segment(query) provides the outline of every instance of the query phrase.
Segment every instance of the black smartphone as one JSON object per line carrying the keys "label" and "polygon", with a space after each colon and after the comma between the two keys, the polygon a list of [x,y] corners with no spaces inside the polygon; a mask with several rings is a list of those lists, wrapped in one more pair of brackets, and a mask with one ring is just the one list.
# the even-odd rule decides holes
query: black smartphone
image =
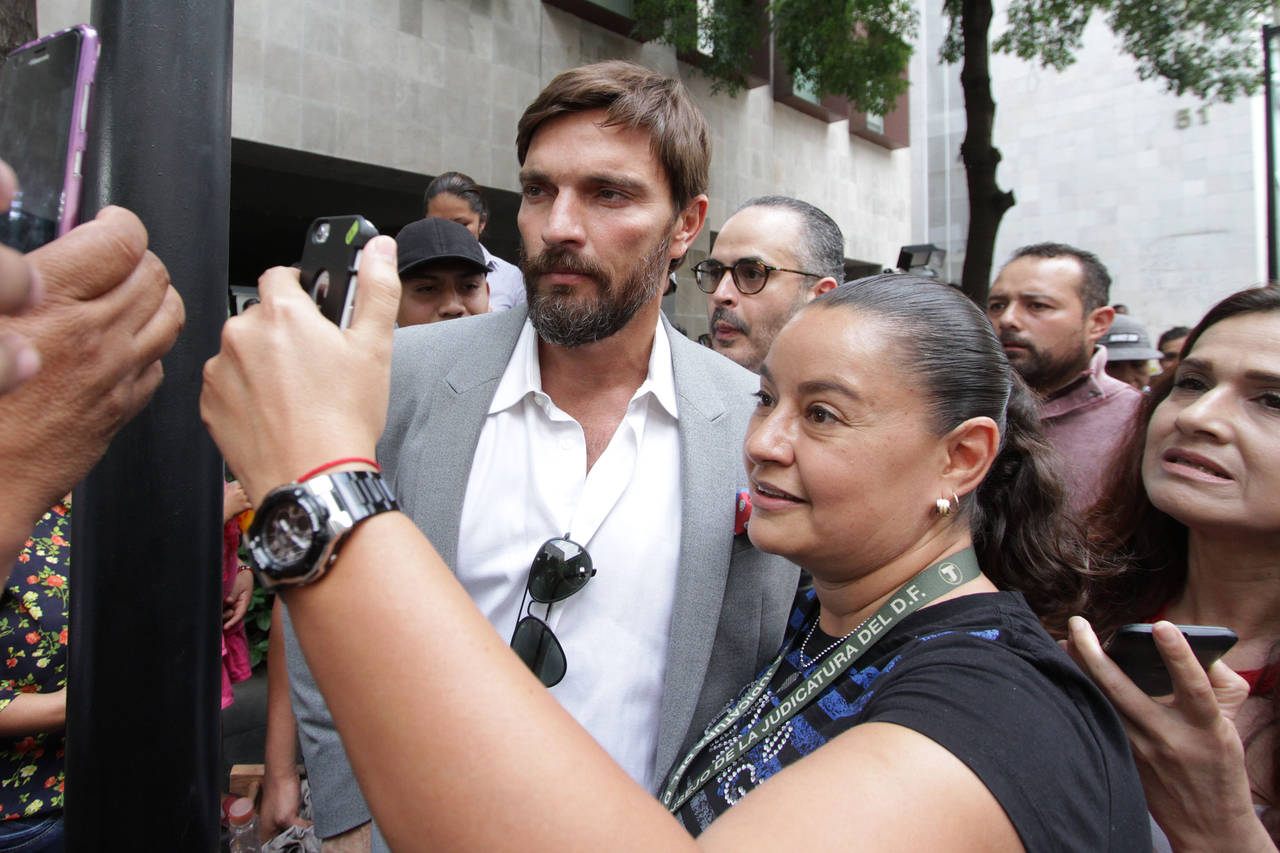
{"label": "black smartphone", "polygon": [[300,263],[301,284],[328,319],[343,328],[349,325],[357,288],[357,274],[363,247],[380,232],[370,221],[359,215],[320,217],[309,226]]}
{"label": "black smartphone", "polygon": [[[1173,693],[1171,678],[1156,646],[1152,633],[1152,623],[1136,623],[1122,626],[1117,632],[1106,651],[1111,658],[1140,689],[1153,697]],[[1232,629],[1217,626],[1177,625],[1205,670],[1237,643],[1239,637]]]}
{"label": "black smartphone", "polygon": [[90,26],[74,26],[21,46],[9,54],[0,70],[0,156],[16,173],[20,187],[7,213],[0,211],[0,242],[24,252],[38,247],[71,229],[79,222],[79,208],[90,99],[99,50],[98,35]]}

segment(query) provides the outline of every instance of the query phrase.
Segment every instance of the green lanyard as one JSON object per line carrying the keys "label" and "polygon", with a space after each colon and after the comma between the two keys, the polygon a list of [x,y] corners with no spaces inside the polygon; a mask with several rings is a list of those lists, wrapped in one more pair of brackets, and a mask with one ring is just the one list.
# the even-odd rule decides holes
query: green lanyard
{"label": "green lanyard", "polygon": [[896,590],[885,603],[846,638],[814,673],[793,689],[726,751],[716,756],[712,764],[677,794],[680,782],[697,756],[712,742],[733,726],[760,698],[780,666],[788,647],[783,650],[734,707],[712,727],[686,755],[672,774],[660,798],[662,804],[674,814],[716,774],[743,755],[814,700],[896,624],[920,607],[952,591],[957,587],[981,575],[973,548],[970,547],[926,568]]}

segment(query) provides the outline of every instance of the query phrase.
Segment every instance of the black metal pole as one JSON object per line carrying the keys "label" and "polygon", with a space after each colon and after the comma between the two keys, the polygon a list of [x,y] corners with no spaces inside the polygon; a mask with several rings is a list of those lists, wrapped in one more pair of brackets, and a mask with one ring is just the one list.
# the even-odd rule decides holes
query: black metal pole
{"label": "black metal pole", "polygon": [[1274,43],[1280,36],[1280,26],[1264,26],[1263,33],[1265,116],[1267,211],[1267,237],[1268,280],[1272,282],[1280,280],[1280,260],[1277,243],[1280,236],[1277,232],[1278,224],[1277,219],[1276,124],[1275,113],[1276,105],[1273,99],[1273,75],[1275,71],[1272,54]]}
{"label": "black metal pole", "polygon": [[202,364],[216,351],[226,308],[230,165],[230,100],[233,0],[95,0],[92,17],[102,43],[86,164],[85,218],[107,204],[119,204],[136,212],[149,230],[151,248],[164,262],[186,305],[187,323],[175,348],[164,361],[165,380],[151,403],[119,436],[74,497],[66,809],[67,850],[128,849],[213,852],[218,846],[220,643],[221,461],[198,416]]}

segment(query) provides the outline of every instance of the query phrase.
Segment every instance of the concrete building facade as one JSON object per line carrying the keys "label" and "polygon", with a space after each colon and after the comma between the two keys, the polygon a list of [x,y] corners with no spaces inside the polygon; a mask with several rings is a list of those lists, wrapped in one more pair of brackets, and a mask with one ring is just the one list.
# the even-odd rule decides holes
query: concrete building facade
{"label": "concrete building facade", "polygon": [[[785,104],[767,82],[734,97],[712,93],[710,84],[664,45],[637,41],[563,7],[625,7],[626,0],[545,3],[538,0],[347,0],[330,4],[300,0],[236,0],[232,108],[233,158],[233,208],[276,202],[237,200],[246,189],[237,164],[265,168],[294,154],[311,156],[310,166],[298,172],[300,185],[355,164],[370,167],[368,173],[351,166],[355,184],[376,171],[379,181],[403,188],[406,206],[421,195],[430,177],[447,170],[464,171],[489,190],[495,212],[485,241],[495,253],[514,261],[518,166],[514,151],[516,122],[523,109],[554,75],[574,65],[622,57],[683,78],[708,120],[713,140],[709,217],[689,261],[706,254],[713,233],[743,200],[760,194],[792,194],[831,213],[844,232],[846,256],[864,270],[892,263],[911,232],[910,157],[907,149],[888,147],[850,133],[850,121],[825,112],[818,118]],[[686,267],[667,312],[694,336],[706,330],[705,306]],[[90,18],[89,0],[41,0],[38,21],[42,33]],[[354,211],[310,210],[310,216]],[[236,224],[233,220],[232,251],[237,254]]]}

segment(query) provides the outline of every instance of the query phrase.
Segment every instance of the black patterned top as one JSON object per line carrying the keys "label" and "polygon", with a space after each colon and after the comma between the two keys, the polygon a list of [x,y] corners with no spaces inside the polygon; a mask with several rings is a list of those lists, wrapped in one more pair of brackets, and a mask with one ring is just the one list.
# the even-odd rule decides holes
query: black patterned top
{"label": "black patterned top", "polygon": [[[903,618],[812,703],[716,775],[678,811],[677,817],[694,836],[773,775],[861,722],[895,723],[926,735],[969,766],[1002,805],[1028,851],[1130,851],[1150,848],[1145,800],[1122,726],[1103,696],[1054,643],[1017,592],[970,595],[924,608]],[[716,740],[691,764],[685,779],[696,777],[761,715],[777,705],[799,679],[808,677],[818,665],[807,657],[802,665],[798,650],[819,612],[811,590],[791,618],[783,661],[756,706]],[[814,629],[805,655],[818,656],[839,640]],[[857,839],[858,826],[849,825],[850,839]]]}

